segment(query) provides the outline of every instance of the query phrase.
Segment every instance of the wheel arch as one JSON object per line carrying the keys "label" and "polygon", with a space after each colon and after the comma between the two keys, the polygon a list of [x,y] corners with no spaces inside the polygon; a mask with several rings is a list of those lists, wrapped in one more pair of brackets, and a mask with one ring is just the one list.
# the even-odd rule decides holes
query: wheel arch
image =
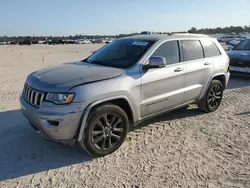
{"label": "wheel arch", "polygon": [[135,118],[134,111],[132,107],[132,105],[128,97],[121,95],[119,96],[111,97],[103,99],[93,102],[87,106],[87,107],[84,112],[82,120],[78,134],[78,142],[82,140],[83,134],[87,121],[89,114],[93,108],[105,103],[111,103],[116,105],[123,109],[127,115],[129,119],[129,123],[132,124],[134,123]]}
{"label": "wheel arch", "polygon": [[218,73],[220,74],[216,74],[211,77],[203,91],[201,97],[200,95],[200,99],[202,99],[206,93],[207,90],[213,79],[214,80],[218,80],[222,83],[224,91],[226,89],[227,79],[226,80],[226,75],[223,73]]}

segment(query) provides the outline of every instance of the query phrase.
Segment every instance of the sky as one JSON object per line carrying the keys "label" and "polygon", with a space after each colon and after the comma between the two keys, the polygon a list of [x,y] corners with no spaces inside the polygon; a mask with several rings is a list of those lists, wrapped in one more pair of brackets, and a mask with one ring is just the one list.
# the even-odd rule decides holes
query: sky
{"label": "sky", "polygon": [[202,28],[209,28],[231,26],[239,26],[250,25],[250,0],[241,0],[237,1],[229,0],[0,0],[0,36],[6,35],[9,36],[25,36],[29,35],[44,36],[63,36],[79,34],[85,34],[89,35],[94,34],[116,34],[123,33],[140,32],[144,30],[151,31],[171,32],[176,31],[188,31],[191,27]]}

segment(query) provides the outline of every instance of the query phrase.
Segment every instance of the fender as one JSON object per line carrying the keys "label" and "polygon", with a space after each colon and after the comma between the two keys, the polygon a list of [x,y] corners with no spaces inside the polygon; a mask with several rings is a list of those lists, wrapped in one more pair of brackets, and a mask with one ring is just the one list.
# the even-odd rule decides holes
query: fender
{"label": "fender", "polygon": [[204,87],[204,88],[201,95],[199,99],[202,99],[204,96],[210,84],[215,77],[220,76],[224,76],[226,80],[226,86],[228,81],[227,78],[226,73],[219,73],[217,74],[216,74],[211,77],[206,85],[206,87]]}
{"label": "fender", "polygon": [[134,111],[132,107],[131,103],[127,96],[122,95],[118,95],[118,96],[111,97],[99,100],[94,102],[87,106],[87,108],[85,110],[81,124],[80,129],[78,136],[78,142],[82,140],[83,138],[83,134],[87,121],[89,114],[92,108],[97,105],[105,102],[117,99],[125,99],[128,103],[132,111],[133,120],[134,119],[135,119],[134,115]]}

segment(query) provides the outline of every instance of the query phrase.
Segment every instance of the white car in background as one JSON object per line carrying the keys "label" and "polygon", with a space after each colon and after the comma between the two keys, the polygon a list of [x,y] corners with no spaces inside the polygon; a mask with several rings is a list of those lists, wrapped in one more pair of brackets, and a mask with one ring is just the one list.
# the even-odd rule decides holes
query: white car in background
{"label": "white car in background", "polygon": [[238,37],[233,40],[229,42],[229,45],[236,46],[237,45],[242,41],[246,39],[249,39],[250,37],[250,36],[240,36]]}
{"label": "white car in background", "polygon": [[217,40],[220,42],[226,42],[228,45],[228,43],[236,38],[236,35],[227,35],[225,36],[219,37]]}
{"label": "white car in background", "polygon": [[8,43],[0,41],[0,45],[6,45]]}
{"label": "white car in background", "polygon": [[87,39],[79,39],[78,41],[77,39],[77,44],[91,44],[91,42]]}

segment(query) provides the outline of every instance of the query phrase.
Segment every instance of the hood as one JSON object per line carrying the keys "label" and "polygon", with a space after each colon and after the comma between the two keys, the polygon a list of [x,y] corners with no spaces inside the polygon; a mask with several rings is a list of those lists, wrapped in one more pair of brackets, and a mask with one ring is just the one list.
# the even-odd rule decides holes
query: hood
{"label": "hood", "polygon": [[246,51],[236,50],[232,50],[227,53],[230,58],[237,58],[245,60],[250,60],[250,51]]}
{"label": "hood", "polygon": [[26,83],[33,88],[41,91],[52,92],[65,92],[69,91],[72,87],[83,84],[114,78],[119,76],[123,74],[123,69],[121,69],[110,67],[106,67],[92,64],[88,64],[83,62],[73,62],[71,63],[67,63],[57,66],[47,68],[31,73],[28,77]]}

